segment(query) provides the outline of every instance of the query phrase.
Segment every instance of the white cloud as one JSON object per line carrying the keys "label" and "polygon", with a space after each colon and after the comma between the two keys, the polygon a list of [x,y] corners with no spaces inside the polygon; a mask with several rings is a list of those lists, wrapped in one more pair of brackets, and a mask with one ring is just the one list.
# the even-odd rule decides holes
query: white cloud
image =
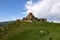
{"label": "white cloud", "polygon": [[2,20],[4,19],[0,20],[0,22],[6,21],[8,20]]}
{"label": "white cloud", "polygon": [[2,18],[1,17],[0,22],[11,21],[18,19],[16,17],[12,17],[7,19],[6,18]]}
{"label": "white cloud", "polygon": [[55,23],[60,23],[60,21],[54,20]]}
{"label": "white cloud", "polygon": [[16,20],[18,18],[16,17],[11,17],[12,20]]}
{"label": "white cloud", "polygon": [[25,12],[20,13],[23,14],[23,15],[27,13]]}
{"label": "white cloud", "polygon": [[31,1],[33,0],[30,0],[26,2],[25,7],[27,11],[25,12],[29,13],[27,12],[32,12],[36,17],[40,18],[41,17],[45,17],[49,20],[50,19],[54,21],[54,20],[59,21],[60,21],[60,0],[40,0],[34,3],[34,2]]}

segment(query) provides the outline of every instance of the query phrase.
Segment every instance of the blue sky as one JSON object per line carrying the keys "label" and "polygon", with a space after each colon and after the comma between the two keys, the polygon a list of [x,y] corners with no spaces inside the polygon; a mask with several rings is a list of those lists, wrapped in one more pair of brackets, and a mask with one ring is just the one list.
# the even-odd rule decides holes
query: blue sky
{"label": "blue sky", "polygon": [[0,0],[0,21],[9,20],[13,20],[12,16],[13,17],[15,17],[20,18],[24,16],[24,15],[21,14],[21,12],[25,11],[24,8],[25,4],[27,0]]}
{"label": "blue sky", "polygon": [[[5,21],[14,20],[14,18],[22,18],[27,14],[22,15],[24,14],[21,13],[27,11],[24,9],[25,7],[26,2],[30,0],[0,0],[0,21]],[[38,0],[33,0],[33,2],[36,2]]]}

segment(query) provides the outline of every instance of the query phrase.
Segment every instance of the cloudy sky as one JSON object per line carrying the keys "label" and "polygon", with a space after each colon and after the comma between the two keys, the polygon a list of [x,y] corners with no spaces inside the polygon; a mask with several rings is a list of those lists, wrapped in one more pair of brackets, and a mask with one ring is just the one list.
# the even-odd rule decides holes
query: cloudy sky
{"label": "cloudy sky", "polygon": [[48,20],[49,21],[60,22],[60,0],[0,0],[0,21],[8,21],[18,19],[20,19],[24,17],[30,12],[34,13],[32,14],[35,15],[35,17],[42,18],[47,18]]}

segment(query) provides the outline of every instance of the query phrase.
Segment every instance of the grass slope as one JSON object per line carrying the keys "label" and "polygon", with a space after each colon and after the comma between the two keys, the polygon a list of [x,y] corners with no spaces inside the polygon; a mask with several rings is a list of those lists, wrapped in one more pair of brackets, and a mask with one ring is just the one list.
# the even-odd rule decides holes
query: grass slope
{"label": "grass slope", "polygon": [[[1,40],[50,40],[48,39],[52,38],[52,40],[60,40],[60,24],[54,23],[45,23],[41,22],[43,23],[39,22],[34,22],[30,23],[19,23],[19,26],[17,28],[13,28],[13,30],[9,32],[9,33],[4,36],[3,37]],[[14,26],[13,25],[13,27],[14,27]]]}

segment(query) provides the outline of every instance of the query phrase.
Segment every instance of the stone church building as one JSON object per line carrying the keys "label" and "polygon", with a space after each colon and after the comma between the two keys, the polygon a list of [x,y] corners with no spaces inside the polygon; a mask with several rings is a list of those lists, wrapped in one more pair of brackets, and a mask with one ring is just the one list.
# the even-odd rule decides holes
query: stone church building
{"label": "stone church building", "polygon": [[29,12],[29,13],[26,17],[26,18],[21,19],[25,22],[29,22],[38,21],[43,22],[47,22],[47,19],[45,18],[41,18],[39,19],[34,16],[33,13]]}

